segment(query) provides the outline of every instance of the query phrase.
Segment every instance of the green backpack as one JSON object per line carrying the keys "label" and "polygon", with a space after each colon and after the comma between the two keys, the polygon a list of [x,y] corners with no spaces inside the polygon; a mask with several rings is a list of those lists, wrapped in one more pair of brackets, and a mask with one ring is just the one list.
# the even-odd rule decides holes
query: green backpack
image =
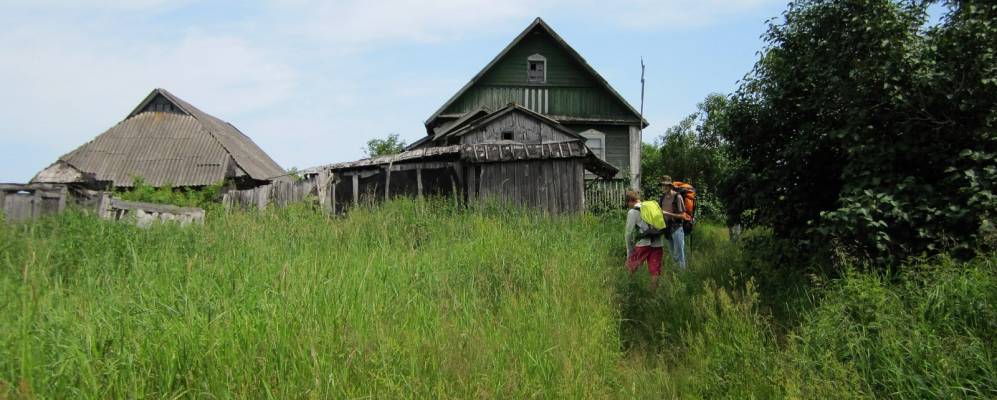
{"label": "green backpack", "polygon": [[657,201],[643,201],[634,207],[640,211],[641,219],[648,227],[643,229],[638,224],[637,238],[657,237],[664,233],[666,226],[664,216]]}

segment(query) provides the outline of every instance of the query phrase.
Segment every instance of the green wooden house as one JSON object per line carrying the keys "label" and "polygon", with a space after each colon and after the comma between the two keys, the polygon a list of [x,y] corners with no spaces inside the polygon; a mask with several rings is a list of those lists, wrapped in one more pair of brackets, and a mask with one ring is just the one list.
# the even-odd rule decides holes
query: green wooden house
{"label": "green wooden house", "polygon": [[[446,142],[451,130],[460,129],[470,120],[506,107],[512,102],[549,118],[585,138],[587,145],[592,152],[618,169],[617,179],[629,176],[635,187],[639,180],[640,168],[641,128],[649,125],[633,107],[542,19],[537,18],[487,65],[433,114],[425,123],[428,135],[411,145],[410,149],[453,144]],[[586,178],[596,177],[590,174]]]}

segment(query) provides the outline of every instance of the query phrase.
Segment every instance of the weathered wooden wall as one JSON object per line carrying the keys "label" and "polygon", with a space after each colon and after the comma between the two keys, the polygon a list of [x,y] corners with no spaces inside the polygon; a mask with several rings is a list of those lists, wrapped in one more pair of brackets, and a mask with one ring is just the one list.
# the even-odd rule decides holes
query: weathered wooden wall
{"label": "weathered wooden wall", "polygon": [[502,132],[511,132],[513,141],[526,144],[533,144],[566,141],[576,140],[577,138],[568,135],[556,129],[549,123],[543,123],[536,118],[523,113],[511,112],[474,131],[461,136],[461,144],[477,144],[503,140]]}
{"label": "weathered wooden wall", "polygon": [[360,205],[370,206],[379,201],[400,196],[415,197],[452,197],[462,189],[461,176],[458,172],[459,164],[454,162],[421,162],[342,171],[337,172],[332,175],[325,191],[328,200],[323,202],[326,209],[341,213],[353,206]]}
{"label": "weathered wooden wall", "polygon": [[65,208],[69,196],[67,188],[61,185],[39,184],[0,184],[0,209],[8,221],[19,221],[36,218],[44,215],[62,212]]}
{"label": "weathered wooden wall", "polygon": [[582,159],[527,160],[515,162],[489,163],[466,166],[467,198],[471,201],[490,199],[530,207],[554,213],[583,211],[584,207],[584,173]]}
{"label": "weathered wooden wall", "polygon": [[105,219],[133,221],[141,226],[147,226],[155,222],[170,221],[178,222],[182,225],[204,222],[204,211],[199,208],[184,208],[159,204],[123,201],[112,197],[112,193],[83,190],[78,188],[71,190],[67,185],[49,184],[0,184],[0,203],[6,221],[21,221],[38,218],[45,215],[56,214],[65,211],[68,204],[74,204],[80,209],[96,212],[98,216]]}
{"label": "weathered wooden wall", "polygon": [[223,195],[222,204],[228,208],[251,209],[249,208],[264,209],[268,207],[284,207],[303,200],[309,195],[317,195],[315,182],[304,180],[295,182],[287,182],[275,181],[270,184],[244,190],[230,190]]}

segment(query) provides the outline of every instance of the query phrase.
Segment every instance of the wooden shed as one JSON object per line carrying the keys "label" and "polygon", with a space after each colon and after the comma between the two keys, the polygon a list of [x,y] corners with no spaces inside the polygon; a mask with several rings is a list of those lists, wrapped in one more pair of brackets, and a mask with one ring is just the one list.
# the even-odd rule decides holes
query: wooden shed
{"label": "wooden shed", "polygon": [[306,176],[317,181],[319,189],[334,210],[341,211],[353,204],[377,201],[398,196],[423,196],[434,195],[452,197],[471,202],[488,199],[536,208],[555,213],[581,211],[584,207],[585,170],[609,178],[617,174],[617,169],[594,154],[585,144],[585,139],[556,121],[516,104],[511,104],[494,112],[481,111],[461,121],[446,133],[424,141],[414,148],[399,154],[313,168],[305,171]]}

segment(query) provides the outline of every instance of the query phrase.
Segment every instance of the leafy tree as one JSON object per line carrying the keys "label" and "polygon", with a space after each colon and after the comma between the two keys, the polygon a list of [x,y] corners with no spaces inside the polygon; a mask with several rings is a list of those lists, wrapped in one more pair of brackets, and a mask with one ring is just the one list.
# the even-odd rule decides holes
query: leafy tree
{"label": "leafy tree", "polygon": [[752,72],[745,78],[726,110],[723,135],[740,162],[722,191],[734,219],[752,215],[752,222],[771,226],[776,235],[814,246],[837,245],[853,256],[885,263],[899,258],[950,249],[967,255],[992,223],[997,205],[993,184],[997,179],[997,139],[994,128],[997,121],[997,2],[976,0],[945,2],[948,12],[936,26],[926,26],[928,1],[870,0],[804,0],[791,3],[780,23],[772,23],[764,37],[768,45]]}
{"label": "leafy tree", "polygon": [[727,97],[717,94],[711,94],[697,106],[698,110],[667,130],[652,144],[643,143],[641,189],[649,199],[660,196],[659,178],[663,175],[671,175],[674,179],[692,183],[698,190],[698,214],[703,217],[722,219],[724,212],[716,197],[714,188],[722,181],[729,168],[729,160],[726,142],[722,134]]}
{"label": "leafy tree", "polygon": [[394,154],[402,152],[406,146],[406,142],[399,140],[399,134],[391,134],[385,139],[374,139],[368,140],[364,152],[367,157],[375,157]]}

